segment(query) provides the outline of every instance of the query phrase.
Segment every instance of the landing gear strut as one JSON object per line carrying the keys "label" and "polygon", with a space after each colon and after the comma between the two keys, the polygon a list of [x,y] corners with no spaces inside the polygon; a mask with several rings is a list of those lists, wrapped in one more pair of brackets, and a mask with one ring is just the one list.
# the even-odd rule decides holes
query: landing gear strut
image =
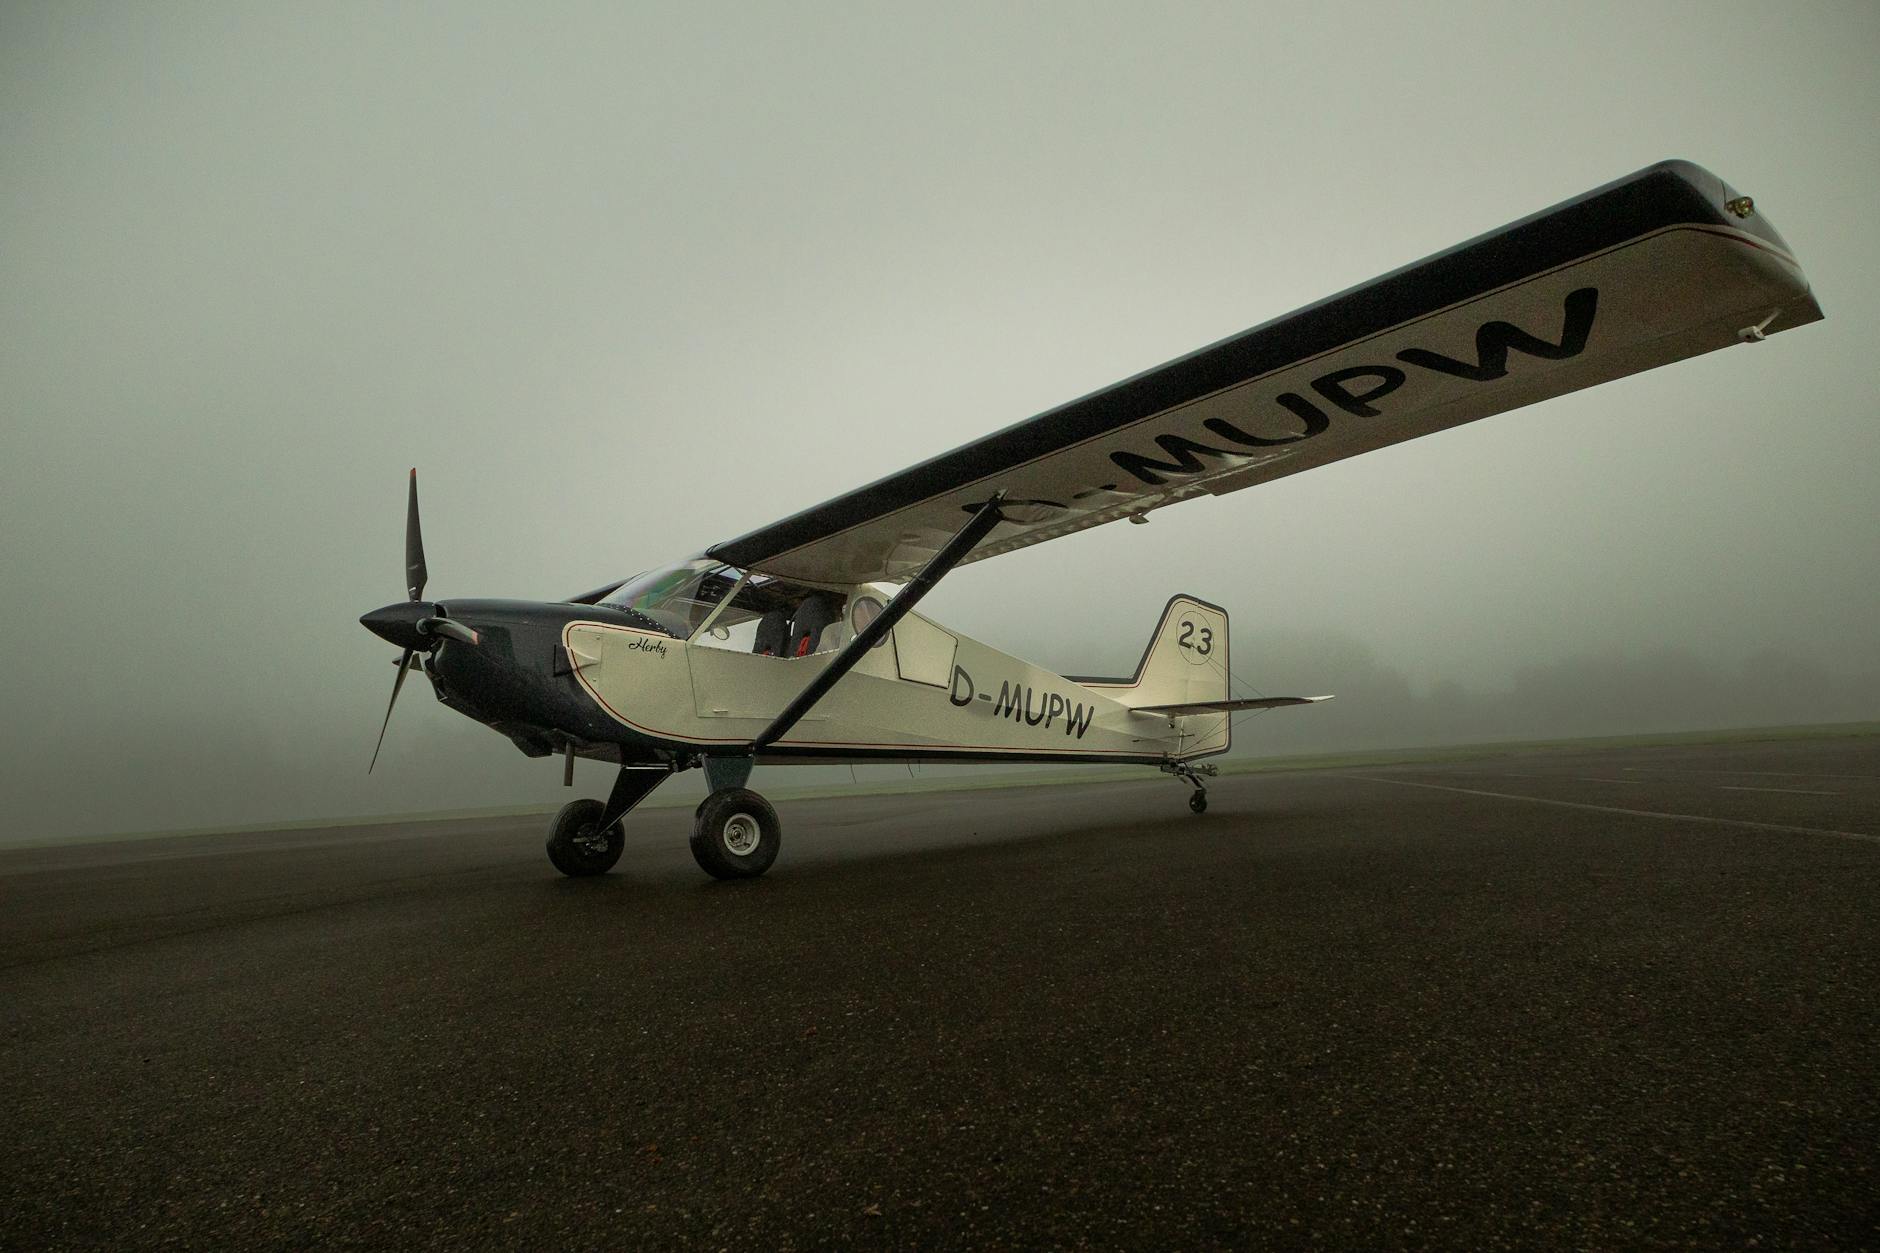
{"label": "landing gear strut", "polygon": [[690,846],[698,866],[717,879],[755,878],[768,871],[780,850],[781,826],[775,811],[763,797],[743,786],[751,774],[752,758],[746,757],[679,758],[662,765],[649,763],[623,765],[606,802],[584,798],[564,806],[551,824],[546,848],[550,861],[565,875],[583,877],[603,874],[617,863],[624,845],[623,817],[667,778],[678,772],[702,764],[712,791],[697,808]]}
{"label": "landing gear strut", "polygon": [[1189,798],[1189,806],[1192,812],[1198,815],[1205,812],[1208,805],[1206,787],[1201,778],[1202,775],[1215,776],[1218,770],[1211,764],[1192,765],[1183,761],[1162,762],[1160,767],[1163,771],[1191,783],[1195,789]]}

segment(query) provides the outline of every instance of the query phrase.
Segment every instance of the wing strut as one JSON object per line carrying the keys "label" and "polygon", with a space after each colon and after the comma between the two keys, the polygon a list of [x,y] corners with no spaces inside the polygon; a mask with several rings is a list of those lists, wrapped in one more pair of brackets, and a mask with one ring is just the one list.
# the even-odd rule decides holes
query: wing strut
{"label": "wing strut", "polygon": [[864,627],[752,742],[752,752],[766,748],[790,730],[895,625],[1004,518],[999,507],[1006,493],[999,491],[976,509],[968,521],[870,624]]}

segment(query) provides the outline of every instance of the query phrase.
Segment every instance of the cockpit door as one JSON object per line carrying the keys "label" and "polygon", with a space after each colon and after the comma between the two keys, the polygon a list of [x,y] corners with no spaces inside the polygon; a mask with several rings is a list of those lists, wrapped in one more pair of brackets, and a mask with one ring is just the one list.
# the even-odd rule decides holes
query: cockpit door
{"label": "cockpit door", "polygon": [[[690,668],[697,716],[704,718],[750,718],[768,720],[775,717],[834,655],[786,659],[712,647],[689,647],[685,650]],[[803,721],[810,722],[821,720],[814,710]]]}

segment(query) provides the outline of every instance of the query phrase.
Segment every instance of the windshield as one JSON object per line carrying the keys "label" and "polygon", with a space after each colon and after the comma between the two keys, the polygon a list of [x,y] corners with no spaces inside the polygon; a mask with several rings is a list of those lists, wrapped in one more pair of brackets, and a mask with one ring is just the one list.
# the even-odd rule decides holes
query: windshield
{"label": "windshield", "polygon": [[601,604],[632,610],[651,619],[680,639],[689,638],[738,581],[741,572],[722,563],[707,559],[696,559],[637,576],[606,595]]}
{"label": "windshield", "polygon": [[[784,656],[809,655],[839,647],[850,633],[842,619],[846,599],[841,593],[808,587],[761,574],[746,575],[736,568],[703,557],[639,575],[606,594],[599,604],[636,611],[676,637],[708,646]],[[706,637],[697,633],[709,622],[712,630]]]}

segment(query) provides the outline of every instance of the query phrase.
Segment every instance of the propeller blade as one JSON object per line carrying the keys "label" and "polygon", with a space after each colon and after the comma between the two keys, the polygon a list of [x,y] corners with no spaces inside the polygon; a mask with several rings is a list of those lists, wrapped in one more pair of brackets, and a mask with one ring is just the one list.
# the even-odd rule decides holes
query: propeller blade
{"label": "propeller blade", "polygon": [[410,476],[405,557],[408,597],[412,601],[420,601],[428,576],[422,541],[417,490],[416,471],[413,467]]}
{"label": "propeller blade", "polygon": [[368,774],[372,773],[382,746],[392,711],[415,654],[414,650],[406,649],[401,656],[392,694],[374,753],[368,768]]}

